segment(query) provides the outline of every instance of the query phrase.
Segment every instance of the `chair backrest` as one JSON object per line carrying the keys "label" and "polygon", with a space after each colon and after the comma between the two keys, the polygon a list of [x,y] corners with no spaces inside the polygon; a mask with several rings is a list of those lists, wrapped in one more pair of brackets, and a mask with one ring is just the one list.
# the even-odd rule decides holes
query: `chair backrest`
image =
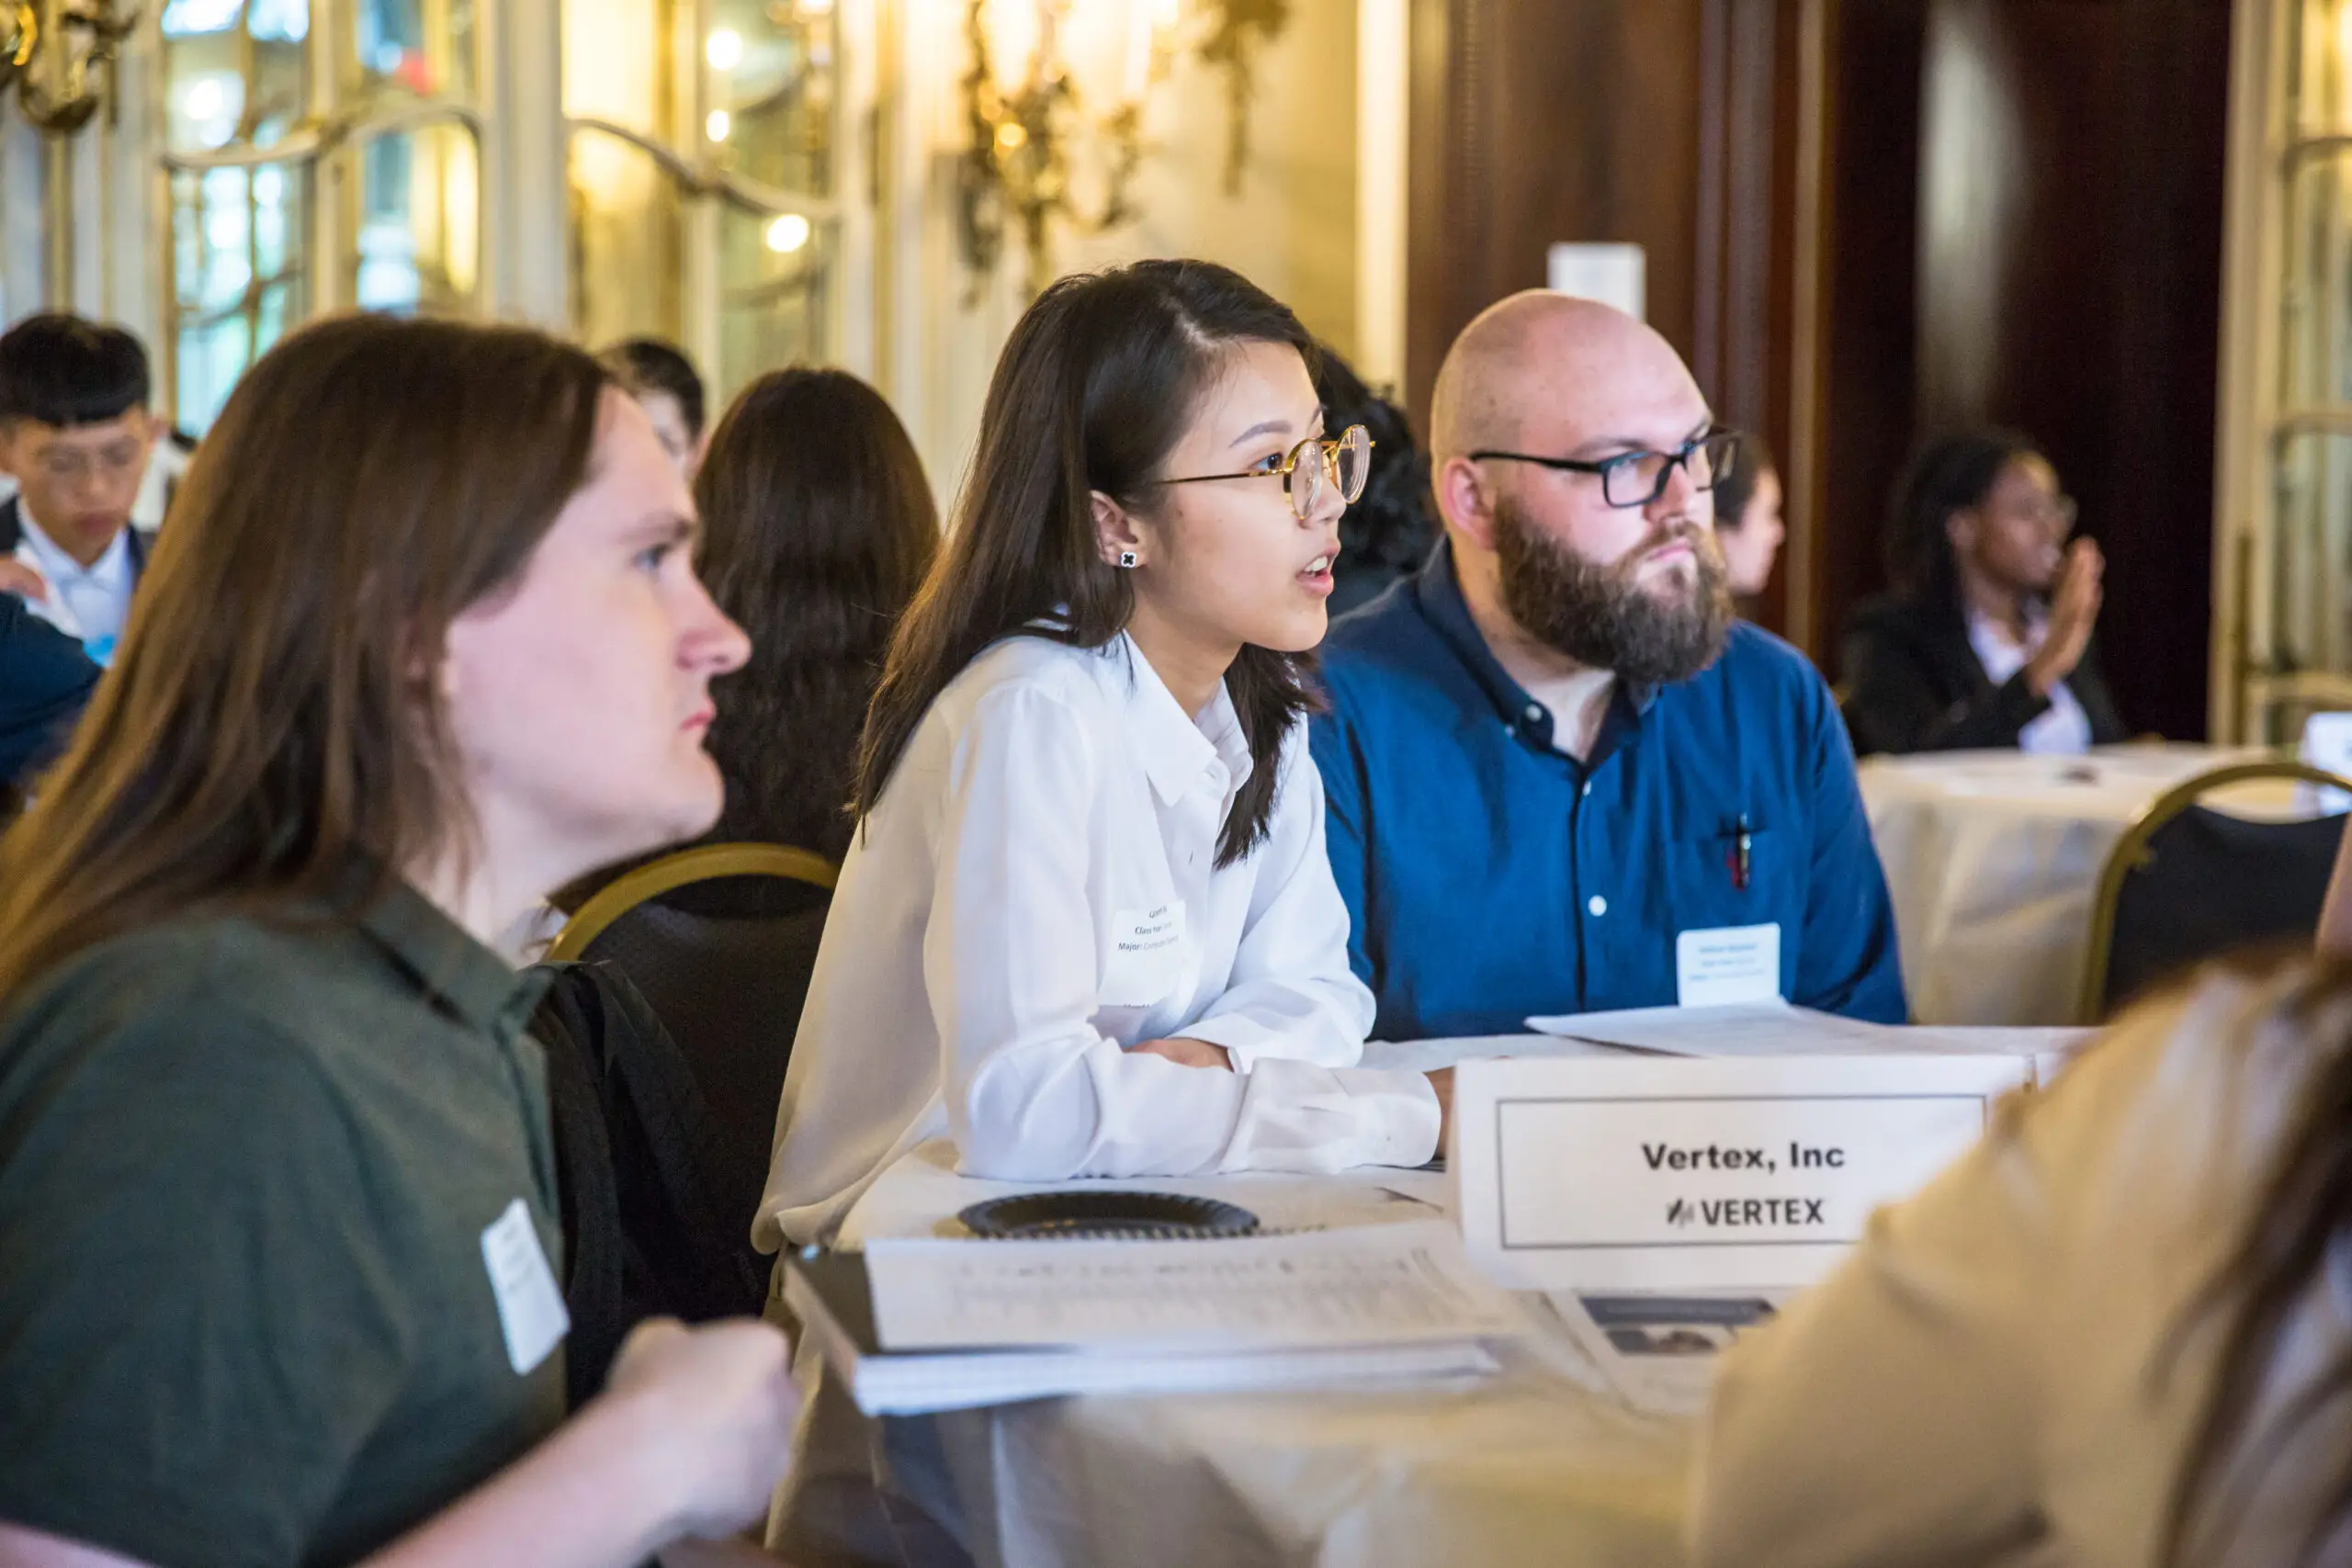
{"label": "chair backrest", "polygon": [[2312,937],[2346,821],[2341,816],[2282,821],[2247,819],[2201,806],[2199,801],[2218,789],[2252,781],[2286,781],[2352,792],[2352,782],[2301,762],[2281,760],[2230,764],[2186,780],[2146,807],[2109,854],[2095,894],[2078,1022],[2097,1024],[2120,1004],[2183,968],[2236,948],[2281,937]]}
{"label": "chair backrest", "polygon": [[677,1316],[692,1322],[759,1313],[766,1298],[767,1268],[718,1195],[721,1156],[713,1121],[688,1063],[628,977],[605,964],[563,963],[538,966],[549,982],[529,1027],[546,1051],[564,1237],[565,1302],[573,1325],[567,1344],[567,1390],[574,1408],[599,1391],[628,1332],[650,1315]]}
{"label": "chair backrest", "polygon": [[764,1188],[782,1087],[837,874],[832,863],[808,852],[763,843],[702,846],[657,860],[621,877],[583,904],[550,946],[549,960],[585,959],[611,964],[629,977],[684,1054],[709,1111],[719,1156],[718,1194],[729,1223],[747,1231]]}

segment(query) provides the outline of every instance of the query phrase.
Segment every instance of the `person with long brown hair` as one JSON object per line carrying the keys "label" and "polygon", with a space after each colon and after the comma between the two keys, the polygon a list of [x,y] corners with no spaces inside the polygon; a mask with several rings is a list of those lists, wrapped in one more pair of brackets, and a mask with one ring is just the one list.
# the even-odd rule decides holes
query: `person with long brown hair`
{"label": "person with long brown hair", "polygon": [[718,712],[708,743],[727,784],[727,804],[712,838],[797,845],[838,861],[847,852],[858,739],[894,629],[939,548],[938,517],[918,454],[888,401],[858,378],[838,369],[792,368],[763,376],[740,396],[715,430],[695,487],[704,531],[698,564],[715,601],[752,636],[750,662],[713,683]]}
{"label": "person with long brown hair", "polygon": [[1302,718],[1313,701],[1303,658],[1323,637],[1340,510],[1361,489],[1366,444],[1360,431],[1326,432],[1310,372],[1312,342],[1291,311],[1227,268],[1169,260],[1061,279],[1017,323],[993,377],[959,520],[900,627],[867,722],[854,796],[860,825],[841,877],[783,1094],[778,1149],[756,1235],[765,1246],[830,1235],[857,1195],[901,1152],[952,1135],[968,1174],[1031,1179],[1426,1161],[1442,1132],[1439,1096],[1422,1075],[1359,1069],[1371,998],[1347,967],[1347,919],[1324,854],[1321,787],[1306,752]]}
{"label": "person with long brown hair", "polygon": [[1983,1142],[1912,1200],[1873,1216],[1862,1242],[1837,1271],[1729,1352],[1718,1378],[1696,1489],[1693,1562],[1727,1568],[1894,1568],[1905,1564],[2066,1563],[2072,1568],[2312,1568],[2352,1562],[2352,967],[2339,959],[2255,956],[2215,965],[2124,1015],[2041,1094],[2011,1102]]}
{"label": "person with long brown hair", "polygon": [[350,317],[308,328],[266,355],[235,391],[188,473],[115,663],[75,739],[0,851],[0,1562],[50,1568],[125,1564],[632,1564],[680,1537],[723,1534],[756,1517],[781,1468],[794,1404],[782,1336],[762,1324],[648,1325],[624,1348],[605,1392],[564,1421],[560,1239],[544,1057],[521,1029],[542,982],[515,975],[481,943],[538,892],[594,865],[705,828],[719,810],[719,778],[703,749],[710,680],[741,664],[745,642],[694,578],[692,500],[641,414],[587,355],[528,331]]}

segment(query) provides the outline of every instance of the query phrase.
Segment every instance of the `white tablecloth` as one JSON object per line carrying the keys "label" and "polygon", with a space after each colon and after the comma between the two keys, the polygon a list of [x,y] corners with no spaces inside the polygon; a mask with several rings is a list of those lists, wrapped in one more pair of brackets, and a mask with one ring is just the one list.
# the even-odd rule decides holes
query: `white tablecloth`
{"label": "white tablecloth", "polygon": [[[2086,958],[2092,897],[2107,858],[2133,819],[2165,791],[2208,768],[2264,754],[2188,746],[2133,746],[2104,749],[2085,759],[2041,758],[2016,751],[1958,752],[1873,759],[1861,765],[1860,779],[1875,840],[1891,887],[1908,998],[1916,1019],[1925,1024],[2056,1025],[2073,1022]],[[2264,787],[2250,807],[2240,795],[2231,807],[2284,815],[2290,786]]]}
{"label": "white tablecloth", "polygon": [[[1680,1536],[1696,1423],[1634,1411],[1562,1332],[1532,1353],[1514,1354],[1503,1375],[1460,1385],[1379,1391],[1064,1399],[879,1422],[878,1446],[892,1488],[947,1529],[981,1568],[1668,1568],[1681,1560]],[[1216,1197],[1250,1208],[1272,1229],[1422,1219],[1453,1205],[1447,1177],[1431,1171],[1366,1167],[1328,1177],[1255,1175],[1099,1183]],[[967,1235],[953,1216],[974,1201],[1030,1189],[957,1177],[951,1144],[923,1145],[885,1173],[846,1216],[841,1244],[855,1247],[876,1235]],[[1543,1035],[1370,1045],[1366,1065],[1425,1069],[1469,1056],[1621,1055],[1611,1048]],[[849,1445],[862,1465],[877,1439],[860,1432]],[[828,1399],[846,1422],[858,1421],[836,1390]]]}

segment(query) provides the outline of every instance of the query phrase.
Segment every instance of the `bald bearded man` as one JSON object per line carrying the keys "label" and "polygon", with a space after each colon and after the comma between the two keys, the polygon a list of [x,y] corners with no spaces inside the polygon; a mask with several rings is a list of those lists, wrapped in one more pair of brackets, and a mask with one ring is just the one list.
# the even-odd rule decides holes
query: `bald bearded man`
{"label": "bald bearded man", "polygon": [[1419,572],[1332,627],[1323,654],[1331,707],[1314,722],[1313,750],[1327,787],[1327,847],[1353,919],[1351,960],[1379,1002],[1374,1037],[1395,1040],[1515,1032],[1532,1015],[1774,998],[1888,1023],[1906,1017],[1889,897],[1860,798],[1849,743],[1826,683],[1795,649],[1734,616],[1708,492],[1731,449],[1686,367],[1655,331],[1605,306],[1533,290],[1494,305],[1463,332],[1440,371],[1431,415],[1433,483],[1447,537]]}

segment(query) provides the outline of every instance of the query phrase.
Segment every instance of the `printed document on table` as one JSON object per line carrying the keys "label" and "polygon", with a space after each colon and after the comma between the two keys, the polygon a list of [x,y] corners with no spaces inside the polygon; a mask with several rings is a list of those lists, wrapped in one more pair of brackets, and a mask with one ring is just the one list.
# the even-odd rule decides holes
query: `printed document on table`
{"label": "printed document on table", "polygon": [[1549,1292],[1542,1298],[1618,1394],[1634,1409],[1653,1415],[1689,1416],[1704,1413],[1720,1356],[1745,1334],[1772,1321],[1793,1292],[1776,1289],[1668,1294],[1635,1292]]}
{"label": "printed document on table", "polygon": [[1905,1031],[1796,1007],[1779,1000],[1695,1008],[1666,1007],[1527,1019],[1527,1025],[1537,1032],[1674,1055],[1750,1056],[1901,1052]]}
{"label": "printed document on table", "polygon": [[865,1254],[881,1346],[888,1351],[1051,1346],[1147,1354],[1192,1350],[1400,1344],[1517,1336],[1526,1327],[1523,1311],[1472,1268],[1456,1231],[1441,1220],[1283,1235],[1194,1241],[876,1239]]}
{"label": "printed document on table", "polygon": [[1797,1007],[1779,1001],[1695,1008],[1658,1008],[1527,1019],[1529,1028],[1545,1035],[1663,1055],[1718,1058],[1870,1055],[1928,1055],[2011,1056],[2034,1063],[2038,1079],[2049,1077],[2095,1031],[2072,1028],[1988,1028],[1883,1025]]}

